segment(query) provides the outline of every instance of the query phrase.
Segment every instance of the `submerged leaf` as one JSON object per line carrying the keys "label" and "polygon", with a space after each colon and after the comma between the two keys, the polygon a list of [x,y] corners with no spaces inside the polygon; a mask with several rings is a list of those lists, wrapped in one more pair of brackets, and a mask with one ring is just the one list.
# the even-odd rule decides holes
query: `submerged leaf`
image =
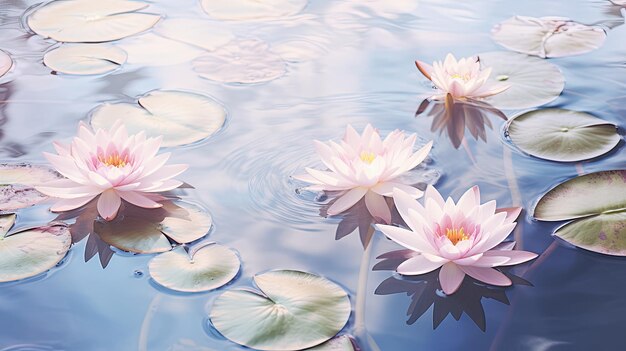
{"label": "submerged leaf", "polygon": [[508,49],[531,55],[539,56],[543,58],[568,56],[582,54],[597,49],[603,44],[607,34],[601,27],[583,25],[568,18],[556,17],[546,17],[538,18],[522,16],[514,16],[495,26],[492,30],[492,37],[499,44]]}
{"label": "submerged leaf", "polygon": [[67,226],[61,225],[53,225],[24,230],[8,236],[4,236],[15,220],[14,214],[0,216],[2,232],[0,236],[0,283],[25,279],[45,272],[57,265],[65,256],[71,245],[71,236]]}
{"label": "submerged leaf", "polygon": [[50,168],[38,165],[22,164],[0,164],[0,211],[10,211],[31,206],[49,198],[36,190],[35,186],[45,183],[49,181],[59,179],[61,176]]}
{"label": "submerged leaf", "polygon": [[261,292],[244,289],[234,289],[226,292],[217,298],[210,313],[211,320],[216,329],[227,338],[241,345],[260,350],[298,350],[318,345],[332,338],[344,327],[350,315],[351,306],[347,293],[338,285],[324,278],[308,273],[297,271],[281,270],[269,272],[255,276],[254,280]]}
{"label": "submerged leaf", "polygon": [[282,58],[271,51],[268,44],[262,41],[254,40],[236,40],[212,52],[198,58],[193,62],[193,66],[196,73],[203,78],[226,83],[235,83],[248,84],[265,82],[273,80],[283,76],[286,72],[286,65]]}
{"label": "submerged leaf", "polygon": [[538,220],[555,221],[575,219],[556,230],[555,235],[578,247],[608,255],[626,256],[626,170],[614,170],[588,174],[571,179],[557,186],[551,190],[540,199],[535,209],[534,215]]}
{"label": "submerged leaf", "polygon": [[192,257],[181,247],[159,255],[152,259],[149,264],[150,275],[159,284],[173,290],[185,292],[197,292],[213,290],[223,286],[236,277],[240,267],[240,260],[232,250],[222,245],[212,244],[196,250]]}
{"label": "submerged leaf", "polygon": [[155,90],[139,98],[137,104],[121,103],[106,103],[96,108],[91,117],[91,125],[95,128],[109,129],[120,116],[124,117],[123,121],[130,133],[137,133],[143,131],[150,137],[164,136],[162,146],[175,146],[189,144],[205,139],[219,130],[225,122],[226,113],[222,105],[209,97],[187,92],[163,90]]}
{"label": "submerged leaf", "polygon": [[565,80],[558,67],[539,58],[512,52],[487,52],[479,55],[482,67],[492,67],[492,72],[488,80],[505,82],[511,86],[505,91],[485,99],[486,102],[498,109],[522,109],[534,107],[546,104],[557,98],[564,88]]}
{"label": "submerged leaf", "polygon": [[533,156],[554,161],[572,162],[584,160],[600,156],[612,150],[621,140],[616,126],[603,120],[586,113],[562,109],[542,109],[524,113],[515,117],[508,122],[506,131],[512,142],[523,151]]}
{"label": "submerged leaf", "polygon": [[1,50],[0,51],[0,77],[1,77],[7,73],[11,68],[13,64],[13,62],[9,54]]}
{"label": "submerged leaf", "polygon": [[307,4],[307,0],[230,0],[226,1],[218,0],[201,0],[202,7],[207,14],[213,18],[224,20],[252,20],[257,19],[281,17],[295,14],[301,11]]}
{"label": "submerged leaf", "polygon": [[108,45],[80,44],[78,45],[64,45],[58,48],[48,52],[44,56],[44,64],[53,70],[62,73],[80,75],[103,74],[111,72],[117,69],[126,62],[127,55],[125,51],[114,46]]}
{"label": "submerged leaf", "polygon": [[28,17],[27,22],[30,28],[36,33],[44,37],[53,39],[62,42],[84,42],[88,43],[103,42],[116,40],[148,30],[160,20],[161,16],[152,14],[135,12],[150,6],[146,3],[137,1],[119,0],[96,1],[88,0],[68,0],[66,1],[52,1],[37,10]]}

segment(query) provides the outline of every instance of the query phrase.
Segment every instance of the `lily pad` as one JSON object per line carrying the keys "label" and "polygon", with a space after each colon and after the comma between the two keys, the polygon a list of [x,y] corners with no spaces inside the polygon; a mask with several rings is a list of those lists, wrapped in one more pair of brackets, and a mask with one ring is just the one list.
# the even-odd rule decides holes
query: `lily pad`
{"label": "lily pad", "polygon": [[295,14],[303,10],[307,4],[307,0],[231,0],[227,1],[217,0],[201,0],[202,7],[207,14],[213,18],[224,20],[251,20],[287,16]]}
{"label": "lily pad", "polygon": [[0,77],[1,77],[7,73],[11,68],[13,64],[13,62],[10,56],[10,55],[5,52],[0,50]]}
{"label": "lily pad", "polygon": [[308,351],[356,351],[352,339],[348,336],[343,335],[334,338],[318,346],[306,350]]}
{"label": "lily pad", "polygon": [[217,330],[228,339],[242,345],[259,350],[298,350],[319,345],[335,336],[346,324],[350,315],[351,305],[347,293],[338,285],[322,277],[300,271],[281,270],[264,273],[253,278],[260,291],[245,289],[234,289],[226,292],[217,298],[210,313],[210,319]]}
{"label": "lily pad", "polygon": [[64,258],[71,245],[71,237],[68,227],[63,225],[51,225],[30,229],[7,236],[6,233],[15,222],[15,214],[9,214],[0,216],[0,256],[0,282],[6,282],[20,280],[32,277],[45,272],[54,267]]}
{"label": "lily pad", "polygon": [[605,154],[614,148],[621,140],[616,126],[603,120],[586,113],[563,109],[543,109],[523,113],[509,120],[506,131],[512,142],[525,152],[533,156],[554,161],[567,162],[574,162],[593,158]]}
{"label": "lily pad", "polygon": [[221,245],[210,244],[195,251],[192,256],[186,252],[184,248],[180,247],[157,256],[150,261],[149,266],[150,275],[158,284],[173,290],[185,292],[199,292],[212,290],[224,286],[236,276],[240,267],[240,260],[233,250]]}
{"label": "lily pad", "polygon": [[606,39],[606,33],[601,27],[584,25],[563,17],[546,17],[538,18],[523,16],[514,16],[496,25],[492,30],[492,38],[499,44],[508,49],[519,52],[544,58],[569,56],[587,53],[600,47]]}
{"label": "lily pad", "polygon": [[135,12],[150,6],[146,3],[137,1],[119,0],[96,1],[90,0],[63,0],[50,2],[37,10],[28,17],[27,22],[30,28],[36,33],[46,38],[50,38],[62,42],[82,42],[89,43],[111,41],[121,39],[142,32],[151,28],[161,19],[160,15]]}
{"label": "lily pad", "polygon": [[163,136],[162,146],[168,147],[189,144],[205,139],[219,130],[225,122],[226,113],[222,105],[211,98],[203,95],[179,91],[155,90],[139,98],[137,104],[123,103],[105,103],[92,112],[91,119],[91,125],[95,128],[109,129],[117,119],[122,118],[129,132],[136,133],[143,131],[149,136],[154,137]]}
{"label": "lily pad", "polygon": [[194,59],[202,55],[204,51],[189,45],[157,35],[152,32],[142,34],[125,39],[116,43],[117,46],[128,53],[128,64],[143,66],[165,66],[183,64],[187,64]]}
{"label": "lily pad", "polygon": [[593,173],[571,179],[555,187],[542,197],[535,208],[534,215],[537,219],[548,221],[574,220],[562,226],[556,230],[555,235],[579,247],[604,254],[620,256],[626,256],[626,170],[613,170]]}
{"label": "lily pad", "polygon": [[40,185],[49,181],[61,178],[59,174],[50,168],[44,166],[24,164],[0,164],[0,211],[10,211],[31,206],[46,200],[47,196],[35,190],[35,186]]}
{"label": "lily pad", "polygon": [[268,44],[262,41],[254,40],[236,40],[212,52],[200,57],[193,61],[193,66],[196,73],[201,77],[212,80],[227,83],[234,83],[249,84],[265,82],[273,80],[283,76],[286,72],[286,65],[283,59],[279,56],[271,51]]}
{"label": "lily pad", "polygon": [[[104,242],[121,250],[140,254],[165,252],[173,249],[170,240],[180,244],[192,242],[206,235],[212,226],[212,220],[209,214],[197,206],[178,201],[171,203],[164,204],[165,216],[160,215],[159,209],[136,209],[134,213],[127,214],[122,218],[111,221],[95,221],[94,230]],[[151,214],[157,219],[150,218]]]}
{"label": "lily pad", "polygon": [[184,19],[172,19],[168,18],[161,22],[159,26],[155,27],[154,32],[166,38],[174,40],[206,50],[213,51],[222,46],[228,43],[235,38],[234,34],[230,31],[217,24],[210,23],[204,20]]}
{"label": "lily pad", "polygon": [[483,67],[492,67],[492,72],[489,78],[492,84],[496,81],[510,83],[510,88],[503,92],[484,99],[488,103],[497,109],[526,109],[546,104],[556,99],[561,93],[565,84],[565,80],[558,67],[537,57],[511,52],[489,52],[478,55]]}
{"label": "lily pad", "polygon": [[125,51],[117,47],[108,45],[86,44],[81,44],[77,45],[64,45],[58,48],[48,52],[44,56],[44,64],[55,71],[68,74],[82,75],[103,74],[111,72],[117,69],[126,62],[127,55]]}

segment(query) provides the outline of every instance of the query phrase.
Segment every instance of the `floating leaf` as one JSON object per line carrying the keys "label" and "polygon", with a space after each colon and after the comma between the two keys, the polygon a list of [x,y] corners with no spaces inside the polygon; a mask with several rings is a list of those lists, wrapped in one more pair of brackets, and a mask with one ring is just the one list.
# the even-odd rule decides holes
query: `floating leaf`
{"label": "floating leaf", "polygon": [[225,29],[221,26],[204,20],[182,19],[173,19],[167,18],[154,29],[154,32],[164,37],[197,47],[205,50],[212,51],[228,43],[235,38],[234,34],[230,31]]}
{"label": "floating leaf", "polygon": [[540,199],[535,209],[534,215],[537,219],[548,221],[574,220],[562,226],[556,230],[555,235],[581,248],[609,255],[626,256],[626,170],[613,170],[588,174],[571,179],[557,186],[551,190]]}
{"label": "floating leaf", "polygon": [[352,339],[348,336],[343,335],[334,338],[318,346],[306,350],[308,351],[356,351]]}
{"label": "floating leaf", "polygon": [[70,247],[71,241],[71,236],[67,227],[63,225],[53,225],[30,229],[7,236],[4,236],[15,220],[15,214],[0,215],[0,227],[2,231],[0,235],[0,282],[9,282],[29,278],[47,271],[57,265],[65,256]]}
{"label": "floating leaf", "polygon": [[298,350],[318,345],[332,338],[344,327],[350,315],[351,306],[347,293],[338,285],[324,278],[305,272],[286,270],[266,272],[253,278],[260,292],[244,289],[234,289],[226,292],[217,298],[210,313],[211,320],[216,329],[227,338],[241,345],[260,350]]}
{"label": "floating leaf", "polygon": [[136,133],[143,131],[149,136],[153,137],[164,136],[162,145],[167,147],[188,144],[207,138],[219,130],[224,125],[226,114],[224,108],[214,100],[206,96],[185,92],[161,90],[155,90],[139,98],[138,104],[120,103],[106,103],[100,106],[91,115],[91,125],[95,128],[109,129],[117,119],[122,118],[129,132]]}
{"label": "floating leaf", "polygon": [[44,64],[53,70],[62,73],[80,75],[103,74],[111,72],[119,68],[126,60],[127,56],[125,51],[114,46],[107,45],[85,44],[77,45],[64,45],[58,48],[48,52],[44,56]]}
{"label": "floating leaf", "polygon": [[282,76],[286,73],[286,65],[282,58],[270,50],[268,44],[264,42],[256,40],[236,40],[220,48],[213,52],[200,57],[193,61],[194,71],[204,78],[221,82],[246,84],[266,82],[276,79]]}
{"label": "floating leaf", "polygon": [[187,292],[197,292],[213,290],[225,285],[237,275],[240,267],[239,257],[230,249],[222,245],[212,244],[196,250],[192,257],[181,247],[159,255],[152,259],[149,264],[150,274],[155,281],[161,285],[173,290]]}
{"label": "floating leaf", "polygon": [[27,22],[30,28],[36,33],[44,37],[63,42],[103,42],[116,40],[142,32],[149,29],[162,18],[158,15],[135,12],[150,6],[146,3],[137,1],[119,0],[96,1],[90,0],[67,0],[65,1],[52,1],[37,10],[27,18]]}
{"label": "floating leaf", "polygon": [[128,64],[146,66],[163,66],[183,64],[187,64],[194,59],[202,55],[204,51],[189,45],[148,32],[149,33],[142,34],[125,39],[115,44],[128,53]]}
{"label": "floating leaf", "polygon": [[512,86],[505,91],[485,99],[486,102],[498,109],[522,109],[534,107],[546,104],[557,98],[563,90],[565,82],[564,78],[557,66],[536,57],[510,52],[490,52],[479,55],[482,67],[492,67],[492,72],[489,79],[500,82],[504,81]]}
{"label": "floating leaf", "polygon": [[580,161],[600,156],[610,151],[619,143],[620,139],[616,126],[586,113],[562,109],[543,109],[523,113],[509,120],[506,131],[513,143],[528,154],[541,158],[555,161],[568,162]]}
{"label": "floating leaf", "polygon": [[266,18],[271,18],[292,15],[302,11],[307,4],[307,0],[231,0],[227,1],[219,0],[201,0],[202,7],[207,14],[213,18],[224,20],[250,20]]}
{"label": "floating leaf", "polygon": [[13,64],[13,62],[9,54],[1,50],[0,51],[0,77],[1,77],[7,73],[11,68]]}
{"label": "floating leaf", "polygon": [[10,211],[31,206],[47,199],[48,197],[34,189],[35,186],[45,183],[49,181],[59,179],[61,176],[50,168],[43,166],[24,164],[0,164],[0,211]]}
{"label": "floating leaf", "polygon": [[[95,221],[93,227],[94,231],[104,242],[121,250],[136,253],[158,253],[168,251],[172,249],[169,238],[178,243],[188,243],[206,235],[212,226],[212,220],[209,214],[197,206],[181,202],[165,203],[162,209],[142,209],[133,207],[133,212],[126,213],[124,217],[109,222],[103,221]],[[162,211],[166,211],[164,215]]]}
{"label": "floating leaf", "polygon": [[546,17],[538,18],[522,16],[514,16],[495,26],[492,30],[492,38],[499,44],[508,49],[519,52],[544,58],[568,56],[582,54],[597,49],[605,42],[606,32],[600,27],[584,25],[563,17]]}

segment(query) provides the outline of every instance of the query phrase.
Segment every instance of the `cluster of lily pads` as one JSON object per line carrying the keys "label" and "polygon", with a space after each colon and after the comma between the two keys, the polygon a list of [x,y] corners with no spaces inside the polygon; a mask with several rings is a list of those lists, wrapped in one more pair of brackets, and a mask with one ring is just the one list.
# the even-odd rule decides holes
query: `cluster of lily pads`
{"label": "cluster of lily pads", "polygon": [[[223,106],[207,95],[175,90],[154,90],[129,101],[110,101],[94,108],[69,147],[56,143],[57,155],[47,155],[56,171],[45,166],[7,165],[0,166],[0,211],[0,282],[16,281],[40,275],[60,263],[73,244],[86,239],[85,260],[98,256],[104,268],[117,250],[137,254],[156,254],[148,264],[151,278],[168,289],[186,293],[212,291],[228,284],[239,275],[241,260],[235,250],[208,240],[213,220],[204,208],[181,200],[176,190],[186,185],[173,179],[185,169],[176,165],[165,165],[168,155],[158,153],[160,147],[174,147],[201,142],[222,129],[227,115]],[[417,135],[395,130],[382,139],[379,131],[369,124],[360,134],[349,125],[342,141],[315,144],[325,169],[309,168],[295,179],[309,183],[308,190],[331,195],[322,213],[357,220],[344,224],[343,235],[359,228],[364,246],[368,245],[376,229],[406,249],[385,254],[375,269],[394,270],[409,279],[388,278],[376,293],[411,293],[411,279],[426,283],[433,288],[420,295],[408,322],[415,321],[432,304],[439,287],[448,296],[471,290],[479,300],[489,292],[478,291],[476,281],[502,287],[521,282],[503,268],[535,259],[536,254],[514,249],[515,242],[506,241],[522,208],[497,209],[495,201],[482,202],[478,187],[469,188],[459,200],[445,199],[432,185],[418,186],[403,178],[427,159],[433,142],[416,147]],[[43,63],[55,72],[78,75],[110,74],[126,63],[146,63],[140,49],[147,43],[175,42],[199,76],[223,83],[259,83],[276,79],[286,72],[285,62],[277,55],[265,55],[266,61],[255,60],[259,52],[271,51],[267,42],[239,37],[216,25],[170,19],[143,11],[149,4],[124,0],[74,0],[50,2],[34,9],[26,21],[35,34],[63,43],[43,56]],[[455,147],[462,145],[466,126],[475,138],[484,139],[489,114],[508,119],[501,110],[522,110],[546,104],[560,96],[566,81],[557,66],[543,59],[585,53],[602,45],[607,33],[599,27],[582,25],[566,18],[533,18],[516,16],[496,26],[492,34],[495,41],[514,52],[490,52],[457,61],[453,56],[431,65],[418,61],[416,66],[438,90],[421,104],[416,114],[434,116],[433,130],[446,130]],[[253,276],[256,289],[240,288],[227,290],[216,299],[209,313],[212,325],[230,341],[259,350],[357,350],[351,336],[337,336],[350,319],[352,307],[348,293],[338,284],[312,273],[280,269]],[[611,255],[626,255],[626,170],[610,170],[577,177],[555,187],[540,199],[534,210],[534,218],[547,221],[572,220],[556,230],[555,235],[583,248]],[[606,155],[622,140],[614,125],[584,112],[559,109],[536,109],[506,120],[505,136],[524,153],[549,161],[576,162]],[[200,4],[209,17],[223,21],[254,20],[298,14],[306,5],[306,1],[204,0]],[[51,208],[60,214],[54,222],[34,227],[12,229],[21,209],[47,200],[47,195],[62,199]],[[14,61],[0,50],[0,77],[10,70]],[[484,316],[475,313],[470,316],[484,329]],[[507,302],[502,289],[493,298]],[[449,311],[458,319],[464,309]],[[181,57],[165,58],[168,63],[177,62]]]}

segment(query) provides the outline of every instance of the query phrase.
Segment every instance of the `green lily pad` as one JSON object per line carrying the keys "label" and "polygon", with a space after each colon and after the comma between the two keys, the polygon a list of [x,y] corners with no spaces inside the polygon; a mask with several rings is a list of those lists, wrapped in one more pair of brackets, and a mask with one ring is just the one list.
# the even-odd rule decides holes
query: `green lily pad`
{"label": "green lily pad", "polygon": [[506,131],[512,142],[525,152],[533,156],[554,161],[567,162],[574,162],[594,158],[609,152],[618,144],[621,139],[616,126],[603,120],[586,113],[562,109],[543,109],[523,113],[509,120]]}
{"label": "green lily pad", "polygon": [[135,12],[150,6],[146,3],[137,1],[119,0],[96,1],[90,0],[65,0],[50,2],[38,9],[28,17],[27,22],[30,28],[36,33],[46,38],[50,38],[62,42],[81,42],[90,43],[113,41],[139,33],[149,29],[161,19],[160,15]]}
{"label": "green lily pad", "polygon": [[45,166],[25,164],[0,164],[0,211],[11,211],[32,206],[49,198],[47,196],[35,190],[35,186],[40,185],[52,180],[60,179],[62,177],[51,168]]}
{"label": "green lily pad", "polygon": [[111,72],[117,69],[126,62],[127,55],[125,51],[114,46],[109,45],[87,44],[81,44],[77,45],[64,45],[58,48],[48,52],[44,56],[44,64],[55,71],[68,74],[81,75],[103,74]]}
{"label": "green lily pad", "polygon": [[522,16],[514,16],[496,25],[492,30],[492,38],[499,44],[508,49],[519,52],[544,58],[569,56],[587,53],[600,47],[606,39],[606,33],[601,27],[584,25],[562,17],[546,17],[538,18]]}
{"label": "green lily pad", "polygon": [[4,75],[10,70],[13,65],[13,63],[12,59],[9,54],[1,50],[0,51],[0,78]]}
{"label": "green lily pad", "polygon": [[478,55],[482,67],[492,67],[492,73],[488,79],[493,83],[497,82],[510,84],[510,88],[503,92],[487,98],[483,100],[498,109],[526,109],[546,104],[556,99],[561,93],[565,84],[565,80],[558,67],[540,58],[512,52],[489,52]]}
{"label": "green lily pad", "polygon": [[219,130],[225,122],[226,113],[222,105],[209,97],[197,94],[179,91],[155,90],[139,98],[137,104],[123,103],[105,103],[92,112],[91,119],[91,125],[95,128],[109,129],[117,119],[122,118],[125,125],[130,133],[137,133],[143,131],[149,136],[154,137],[163,136],[162,146],[168,147],[189,144],[205,139]]}
{"label": "green lily pad", "polygon": [[544,195],[539,201],[534,211],[534,218],[545,221],[559,221],[586,217],[613,212],[626,211],[626,170],[612,170],[587,174],[569,180],[557,186]]}
{"label": "green lily pad", "polygon": [[210,313],[210,319],[217,330],[228,339],[242,345],[259,350],[299,350],[319,345],[335,336],[347,323],[351,310],[350,300],[346,292],[338,285],[322,277],[300,271],[281,270],[264,273],[253,278],[260,291],[244,289],[234,289],[226,292],[217,298]]}
{"label": "green lily pad", "polygon": [[236,277],[240,267],[240,261],[234,251],[222,245],[211,244],[198,249],[190,255],[181,247],[159,255],[152,259],[149,264],[150,275],[158,284],[173,290],[185,292],[199,292],[213,290],[222,287]]}
{"label": "green lily pad", "polygon": [[6,282],[20,280],[32,277],[45,272],[56,266],[65,256],[71,245],[71,237],[68,227],[63,225],[52,225],[29,229],[6,236],[7,232],[15,222],[15,214],[0,215],[0,282]]}
{"label": "green lily pad", "polygon": [[278,78],[282,76],[286,73],[286,64],[282,58],[270,50],[269,45],[263,41],[255,40],[236,40],[212,52],[202,56],[193,61],[193,66],[194,70],[200,77],[216,81],[227,83],[232,83],[249,84],[267,82]]}
{"label": "green lily pad", "polygon": [[592,173],[571,179],[557,186],[551,190],[540,199],[534,211],[535,218],[548,221],[574,220],[557,229],[555,235],[579,247],[604,254],[620,256],[626,256],[626,170],[614,170]]}
{"label": "green lily pad", "polygon": [[[122,218],[111,221],[94,221],[94,230],[104,242],[121,250],[140,254],[165,252],[173,249],[170,240],[180,244],[192,242],[206,235],[212,226],[212,220],[209,214],[197,206],[179,201],[172,203],[166,203],[162,209],[135,209],[134,213],[128,213]],[[167,212],[165,216],[160,213],[163,209]]]}
{"label": "green lily pad", "polygon": [[308,351],[356,351],[353,343],[350,337],[345,335],[343,335],[334,338],[318,346],[306,350]]}
{"label": "green lily pad", "polygon": [[601,214],[570,222],[561,227],[556,230],[555,235],[576,246],[592,251],[609,255],[622,256],[626,256],[626,211],[620,211],[620,212]]}
{"label": "green lily pad", "polygon": [[231,0],[227,1],[217,0],[201,0],[202,7],[207,14],[213,18],[224,20],[251,20],[287,16],[295,14],[303,10],[307,4],[307,0]]}

